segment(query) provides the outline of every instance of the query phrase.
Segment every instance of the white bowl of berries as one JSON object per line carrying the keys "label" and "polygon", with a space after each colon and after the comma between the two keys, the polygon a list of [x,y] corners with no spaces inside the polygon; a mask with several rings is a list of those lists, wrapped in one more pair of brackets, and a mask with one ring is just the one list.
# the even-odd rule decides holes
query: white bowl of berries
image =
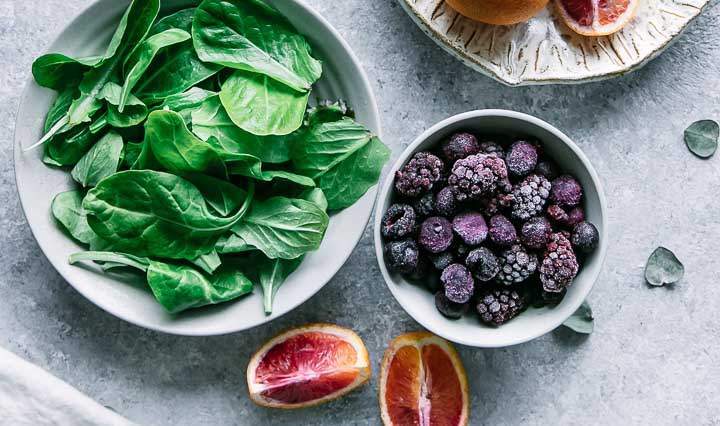
{"label": "white bowl of berries", "polygon": [[607,250],[606,201],[598,175],[584,154],[565,134],[544,121],[522,113],[502,110],[481,110],[460,114],[442,121],[418,137],[399,157],[383,186],[376,207],[374,238],[381,272],[392,294],[409,315],[430,331],[454,342],[475,347],[504,347],[529,341],[557,328],[579,308],[590,292],[601,270]]}

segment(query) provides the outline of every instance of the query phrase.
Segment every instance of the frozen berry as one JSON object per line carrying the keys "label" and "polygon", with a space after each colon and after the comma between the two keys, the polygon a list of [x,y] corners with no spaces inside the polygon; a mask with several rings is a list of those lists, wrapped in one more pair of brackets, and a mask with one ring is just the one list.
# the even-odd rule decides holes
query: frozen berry
{"label": "frozen berry", "polygon": [[592,224],[588,222],[581,222],[575,226],[573,230],[571,240],[573,247],[582,253],[588,254],[592,252],[597,248],[599,241],[599,233],[596,227]]}
{"label": "frozen berry", "polygon": [[543,249],[548,243],[553,230],[549,221],[544,216],[539,216],[529,219],[522,227],[520,233],[520,241],[527,247],[533,249]]}
{"label": "frozen berry", "polygon": [[500,246],[509,246],[517,242],[517,233],[515,228],[511,221],[504,216],[500,215],[491,217],[488,231],[490,240],[494,243]]}
{"label": "frozen berry", "polygon": [[543,289],[548,292],[561,292],[570,285],[580,269],[570,241],[561,233],[556,233],[551,235],[551,240],[545,251],[545,255],[540,268],[540,278],[543,285]]}
{"label": "frozen berry", "polygon": [[453,163],[458,160],[479,153],[480,147],[477,138],[473,135],[469,133],[458,133],[453,135],[446,141],[442,144],[441,149],[444,159],[451,163]]}
{"label": "frozen berry", "polygon": [[448,183],[453,189],[455,196],[458,201],[464,201],[469,199],[474,200],[480,199],[484,195],[490,195],[496,190],[499,184],[504,184],[507,180],[507,170],[504,161],[497,157],[482,155],[471,155],[469,157],[456,161],[448,178]]}
{"label": "frozen berry", "polygon": [[412,270],[408,272],[402,274],[409,280],[423,283],[428,279],[430,274],[433,272],[433,266],[426,254],[421,251],[418,258],[417,266]]}
{"label": "frozen berry", "polygon": [[433,255],[430,255],[430,260],[435,268],[441,271],[448,267],[451,264],[455,262],[455,259],[452,252],[446,251],[441,253]]}
{"label": "frozen berry", "polygon": [[503,159],[505,158],[505,152],[503,148],[499,143],[492,141],[485,141],[480,144],[480,148],[479,153],[490,156],[494,156]]}
{"label": "frozen berry", "polygon": [[498,259],[492,251],[484,247],[481,247],[470,252],[465,261],[468,268],[476,279],[480,281],[485,282],[492,280],[498,273],[500,269],[500,264]]}
{"label": "frozen berry", "polygon": [[473,249],[473,248],[464,243],[460,242],[460,243],[455,244],[453,248],[453,252],[455,256],[457,262],[465,262],[468,255]]}
{"label": "frozen berry", "polygon": [[473,294],[474,290],[474,281],[470,272],[466,267],[460,264],[452,264],[445,269],[440,276],[445,289],[445,294],[449,300],[458,303],[465,303],[469,301]]}
{"label": "frozen berry", "polygon": [[510,207],[512,203],[512,194],[507,194],[499,191],[489,196],[483,197],[480,201],[480,206],[483,213],[488,216],[493,216]]}
{"label": "frozen berry", "polygon": [[525,302],[519,293],[511,290],[504,289],[502,290],[496,290],[487,292],[480,297],[476,308],[482,322],[489,325],[496,326],[500,326],[518,315],[525,307]]}
{"label": "frozen berry", "polygon": [[568,213],[567,226],[573,227],[580,223],[585,221],[585,213],[583,209],[579,207],[576,207],[571,210]]}
{"label": "frozen berry", "polygon": [[447,297],[443,291],[438,291],[435,295],[435,305],[438,311],[444,316],[450,319],[459,319],[467,312],[468,308],[468,303],[456,303],[447,298]]}
{"label": "frozen berry", "polygon": [[434,194],[428,193],[417,199],[413,204],[413,207],[417,217],[422,218],[432,216],[435,210]]}
{"label": "frozen berry", "polygon": [[419,242],[426,250],[432,253],[439,253],[445,251],[452,244],[453,236],[452,225],[445,217],[432,217],[425,220],[420,227]]}
{"label": "frozen berry", "polygon": [[501,268],[497,275],[496,279],[500,284],[507,285],[517,284],[524,281],[537,271],[538,263],[537,256],[527,252],[521,245],[516,244],[509,249],[501,253],[499,257]]}
{"label": "frozen berry", "polygon": [[395,239],[402,238],[413,233],[416,225],[416,217],[415,212],[412,207],[406,204],[393,204],[388,209],[382,219],[382,224],[381,233],[386,238]]}
{"label": "frozen berry", "polygon": [[551,185],[550,181],[540,175],[533,174],[527,177],[513,188],[512,211],[512,216],[516,219],[524,221],[539,214],[543,210],[550,195]]}
{"label": "frozen berry", "polygon": [[552,202],[562,207],[576,206],[580,203],[583,192],[581,185],[575,178],[569,175],[562,175],[552,181],[551,198]]}
{"label": "frozen berry", "polygon": [[516,176],[524,176],[532,172],[536,167],[538,159],[538,151],[535,145],[529,142],[520,140],[513,143],[510,147],[506,155],[505,159],[507,166],[508,172]]}
{"label": "frozen berry", "polygon": [[395,181],[395,186],[398,193],[403,196],[413,198],[418,196],[432,189],[434,184],[441,179],[444,168],[444,163],[436,156],[427,152],[418,152],[412,158],[402,169],[396,172]]}
{"label": "frozen berry", "polygon": [[563,208],[555,204],[551,204],[553,205],[548,206],[547,211],[548,216],[554,221],[560,224],[564,225],[568,223],[569,217],[567,213]]}
{"label": "frozen berry", "polygon": [[435,197],[435,208],[438,213],[445,216],[449,217],[453,215],[457,210],[457,202],[454,195],[453,190],[449,187],[445,187],[438,192]]}
{"label": "frozen berry", "polygon": [[412,273],[418,267],[420,254],[417,244],[412,240],[405,240],[401,241],[394,241],[386,244],[384,249],[388,267],[397,272],[405,274]]}
{"label": "frozen berry", "polygon": [[458,215],[453,219],[452,224],[453,231],[468,245],[472,246],[476,246],[482,243],[487,238],[488,228],[485,219],[480,213],[469,211]]}
{"label": "frozen berry", "polygon": [[535,173],[544,176],[549,180],[553,180],[558,177],[559,173],[558,167],[554,162],[547,160],[543,160],[538,163],[535,169]]}

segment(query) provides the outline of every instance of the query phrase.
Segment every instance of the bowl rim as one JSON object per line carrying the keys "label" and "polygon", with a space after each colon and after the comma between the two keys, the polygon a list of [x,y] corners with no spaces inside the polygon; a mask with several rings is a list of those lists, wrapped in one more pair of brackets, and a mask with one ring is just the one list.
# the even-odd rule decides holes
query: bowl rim
{"label": "bowl rim", "polygon": [[[598,174],[585,154],[567,135],[552,125],[536,117],[524,113],[501,109],[484,109],[470,111],[451,116],[430,127],[414,140],[399,156],[390,169],[380,190],[375,206],[374,228],[373,232],[376,258],[385,283],[395,299],[401,306],[406,313],[423,327],[435,334],[459,344],[481,348],[497,348],[513,346],[533,340],[550,332],[563,324],[581,305],[592,291],[605,263],[608,245],[607,205],[603,186]],[[573,151],[581,161],[582,167],[586,169],[596,190],[600,206],[600,215],[603,224],[598,253],[599,264],[596,272],[588,278],[591,283],[580,297],[571,304],[572,308],[569,315],[563,319],[550,322],[536,332],[527,334],[508,343],[480,342],[456,336],[450,335],[423,318],[418,318],[410,314],[384,262],[383,242],[380,230],[383,213],[381,210],[385,201],[392,191],[395,172],[416,152],[418,147],[429,138],[453,124],[466,120],[481,117],[500,117],[524,121],[552,133],[560,141]]]}
{"label": "bowl rim", "polygon": [[[31,73],[26,79],[17,108],[15,122],[13,129],[13,168],[16,193],[20,202],[22,213],[34,239],[43,255],[59,275],[76,291],[92,304],[113,316],[136,326],[170,335],[196,337],[220,336],[249,330],[272,322],[290,313],[309,300],[318,293],[334,278],[350,257],[363,237],[372,216],[379,191],[379,183],[368,189],[364,197],[370,197],[369,208],[363,213],[358,215],[358,220],[363,224],[363,228],[352,241],[352,250],[346,259],[331,271],[326,282],[313,292],[308,292],[291,304],[284,312],[267,316],[261,321],[251,325],[240,325],[220,326],[211,331],[200,331],[178,330],[160,325],[125,313],[99,299],[91,297],[81,286],[75,285],[73,276],[64,272],[46,252],[52,248],[39,238],[33,224],[28,218],[26,202],[19,185],[18,158],[24,153],[20,145],[18,126],[20,119],[20,113],[25,107],[31,87],[36,84]],[[376,97],[367,74],[359,59],[348,43],[331,23],[318,12],[301,0],[281,0],[293,4],[313,17],[340,45],[347,55],[352,67],[359,71],[356,76],[358,84],[366,94],[368,112],[377,126],[375,133],[379,138],[383,138],[382,122]],[[95,0],[77,12],[70,20],[51,36],[49,41],[42,50],[42,54],[49,53],[49,49],[70,26],[75,25],[80,18],[94,9],[100,7],[105,0]]]}

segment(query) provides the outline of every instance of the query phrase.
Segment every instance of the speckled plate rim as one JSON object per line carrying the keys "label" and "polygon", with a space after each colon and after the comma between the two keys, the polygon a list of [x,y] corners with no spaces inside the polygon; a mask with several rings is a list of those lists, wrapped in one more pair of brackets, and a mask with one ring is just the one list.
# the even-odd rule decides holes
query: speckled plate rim
{"label": "speckled plate rim", "polygon": [[397,0],[416,25],[441,48],[474,70],[498,82],[511,87],[554,84],[563,85],[580,84],[605,80],[627,74],[642,68],[671,46],[708,7],[711,0],[707,0],[694,16],[678,31],[674,34],[664,43],[640,61],[628,65],[623,69],[613,72],[596,74],[591,76],[574,79],[556,79],[552,78],[544,79],[522,79],[516,82],[507,80],[455,46],[445,35],[435,30],[425,17],[420,14],[410,4],[410,0]]}
{"label": "speckled plate rim", "polygon": [[[567,135],[549,123],[530,115],[514,111],[498,109],[486,109],[466,112],[445,119],[426,130],[409,145],[400,155],[389,171],[378,196],[375,206],[374,228],[373,232],[376,256],[381,273],[389,290],[408,315],[429,331],[455,343],[478,348],[497,348],[513,346],[531,341],[548,333],[562,325],[581,305],[592,291],[605,264],[609,243],[608,239],[609,231],[607,205],[604,188],[598,174],[585,154]],[[520,338],[509,341],[485,341],[479,342],[449,334],[422,315],[418,315],[404,301],[384,261],[383,242],[380,230],[385,202],[393,189],[394,175],[406,162],[409,157],[428,139],[452,124],[477,117],[497,117],[499,116],[524,121],[550,132],[569,148],[578,158],[587,172],[596,190],[600,209],[599,213],[602,220],[602,228],[597,256],[598,261],[594,274],[587,279],[591,284],[577,297],[565,307],[568,316],[553,321],[549,321],[541,328]]]}
{"label": "speckled plate rim", "polygon": [[[86,299],[104,311],[131,324],[147,329],[172,335],[195,337],[220,336],[245,331],[271,322],[288,314],[310,299],[329,283],[345,264],[363,237],[372,216],[378,192],[379,184],[372,186],[352,207],[364,207],[362,213],[356,214],[353,220],[362,226],[357,226],[357,231],[345,236],[352,246],[346,258],[334,268],[326,268],[317,276],[318,281],[323,281],[322,285],[318,285],[291,303],[281,312],[275,311],[261,321],[248,325],[239,325],[231,324],[219,326],[211,331],[204,330],[200,331],[184,329],[180,331],[127,315],[109,304],[93,297],[76,284],[72,274],[64,272],[59,260],[46,254],[52,250],[52,244],[44,238],[39,238],[35,227],[27,214],[28,201],[24,199],[18,172],[18,159],[23,153],[17,124],[20,118],[20,113],[25,109],[31,87],[36,84],[31,74],[26,81],[16,113],[16,121],[13,137],[13,166],[16,189],[24,216],[34,238],[46,258],[65,281]],[[365,93],[370,118],[372,122],[370,126],[378,137],[383,138],[381,118],[376,98],[369,79],[360,61],[348,43],[327,19],[301,0],[281,0],[293,3],[317,20],[335,39],[341,45],[352,65],[357,71],[357,83]],[[104,0],[96,0],[78,12],[71,20],[52,36],[48,46],[55,44],[60,36],[69,26],[73,25],[84,15],[101,5]],[[47,53],[47,46],[42,52]]]}

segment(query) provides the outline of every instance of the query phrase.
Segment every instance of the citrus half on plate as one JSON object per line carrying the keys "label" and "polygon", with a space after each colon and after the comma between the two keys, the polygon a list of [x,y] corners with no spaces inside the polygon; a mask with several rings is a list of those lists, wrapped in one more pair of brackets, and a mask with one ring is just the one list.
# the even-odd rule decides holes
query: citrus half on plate
{"label": "citrus half on plate", "polygon": [[386,352],[382,363],[379,381],[379,395],[382,421],[387,426],[414,425],[427,426],[452,426],[467,425],[469,416],[469,406],[468,385],[465,370],[457,353],[450,343],[439,337],[427,332],[419,332],[399,336],[391,344]]}
{"label": "citrus half on plate", "polygon": [[268,407],[291,409],[317,405],[337,398],[353,390],[368,381],[370,374],[368,352],[360,337],[351,330],[328,324],[314,324],[288,330],[270,340],[257,351],[250,360],[247,372],[248,391],[253,402]]}
{"label": "citrus half on plate", "polygon": [[567,26],[577,33],[588,36],[599,36],[608,35],[617,32],[627,25],[634,16],[641,0],[557,0],[557,6],[563,19]]}

